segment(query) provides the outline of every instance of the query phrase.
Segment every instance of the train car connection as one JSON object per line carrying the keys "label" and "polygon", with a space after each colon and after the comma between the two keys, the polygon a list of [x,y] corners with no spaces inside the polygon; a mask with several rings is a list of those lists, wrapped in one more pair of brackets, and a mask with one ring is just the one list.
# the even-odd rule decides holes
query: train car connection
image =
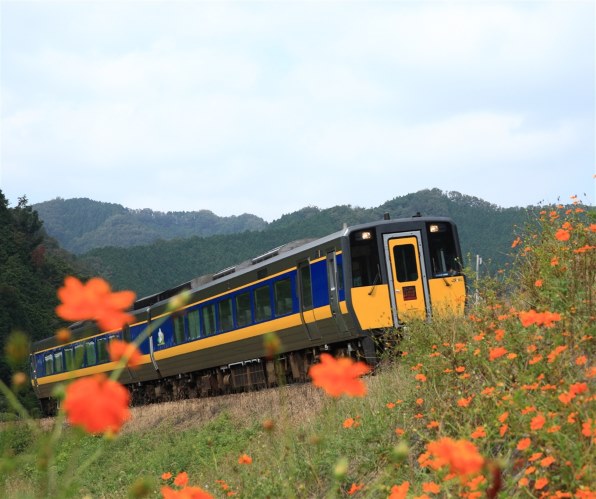
{"label": "train car connection", "polygon": [[[52,413],[57,407],[51,391],[58,384],[74,378],[113,371],[116,367],[107,354],[107,343],[115,338],[132,342],[138,340],[149,325],[153,330],[139,345],[142,356],[139,368],[123,370],[119,379],[127,386],[136,404],[188,397],[204,396],[275,385],[280,382],[305,381],[309,366],[317,362],[321,350],[337,355],[356,356],[374,364],[376,360],[374,336],[385,329],[399,327],[412,319],[427,319],[441,314],[463,315],[467,296],[457,229],[451,218],[416,216],[408,219],[385,220],[349,227],[320,239],[298,241],[281,246],[251,260],[210,275],[200,277],[135,302],[132,323],[117,330],[100,332],[91,321],[70,325],[72,335],[69,343],[59,345],[54,337],[34,343],[30,357],[32,385],[45,413]],[[277,361],[267,357],[263,338],[275,332],[280,342]],[[171,299],[186,290],[190,299],[172,312]]]}

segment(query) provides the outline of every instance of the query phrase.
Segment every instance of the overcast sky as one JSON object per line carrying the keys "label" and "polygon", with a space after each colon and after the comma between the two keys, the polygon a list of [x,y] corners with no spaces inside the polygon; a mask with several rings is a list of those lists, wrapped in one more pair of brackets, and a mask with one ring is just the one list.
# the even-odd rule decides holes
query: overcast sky
{"label": "overcast sky", "polygon": [[79,197],[162,211],[211,210],[219,215],[257,214],[269,221],[306,206],[331,207],[342,203],[371,208],[396,197],[428,188],[462,192],[504,207],[570,200],[572,194],[593,205],[595,196],[595,1],[399,1],[305,2],[93,1],[1,1],[1,189],[13,207],[23,194],[33,203],[54,199]]}

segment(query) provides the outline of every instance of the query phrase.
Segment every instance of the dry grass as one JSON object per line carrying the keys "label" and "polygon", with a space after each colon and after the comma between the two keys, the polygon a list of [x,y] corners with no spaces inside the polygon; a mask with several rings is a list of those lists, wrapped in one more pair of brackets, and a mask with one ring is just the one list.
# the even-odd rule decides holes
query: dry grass
{"label": "dry grass", "polygon": [[209,422],[217,415],[224,412],[235,422],[244,425],[271,419],[278,422],[283,421],[290,424],[303,424],[315,418],[325,402],[324,394],[309,383],[264,390],[198,399],[189,399],[131,408],[132,418],[122,429],[122,434],[150,431],[164,424],[173,430],[183,430],[200,427]]}

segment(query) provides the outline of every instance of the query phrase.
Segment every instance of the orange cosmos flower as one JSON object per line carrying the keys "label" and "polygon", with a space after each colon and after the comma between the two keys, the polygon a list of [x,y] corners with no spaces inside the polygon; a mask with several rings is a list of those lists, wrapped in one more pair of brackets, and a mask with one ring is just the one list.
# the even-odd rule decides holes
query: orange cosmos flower
{"label": "orange cosmos flower", "polygon": [[407,480],[400,485],[394,485],[391,490],[391,492],[388,499],[406,499],[408,490],[409,490],[410,484]]}
{"label": "orange cosmos flower", "polygon": [[532,419],[530,425],[530,429],[533,430],[541,430],[544,425],[546,421],[545,417],[541,414],[539,414],[533,418]]}
{"label": "orange cosmos flower", "polygon": [[415,375],[415,379],[418,381],[425,382],[427,379],[427,377],[423,374],[420,373]]}
{"label": "orange cosmos flower", "polygon": [[549,481],[546,477],[542,477],[538,479],[537,479],[534,485],[534,487],[536,490],[540,490],[546,486],[549,482]]}
{"label": "orange cosmos flower", "polygon": [[518,442],[517,449],[518,450],[522,451],[528,448],[531,444],[531,439],[529,438],[523,438]]}
{"label": "orange cosmos flower", "polygon": [[355,420],[352,418],[346,418],[348,419],[344,420],[343,425],[344,428],[351,428],[354,426]]}
{"label": "orange cosmos flower", "polygon": [[126,360],[126,365],[133,368],[138,366],[140,364],[141,354],[136,345],[116,339],[113,339],[108,345],[107,349],[111,360],[116,362],[122,359]]}
{"label": "orange cosmos flower", "polygon": [[169,472],[166,472],[162,474],[161,477],[162,480],[169,480],[172,476],[173,475]]}
{"label": "orange cosmos flower", "polygon": [[515,248],[517,246],[521,243],[521,239],[522,238],[518,237],[512,242],[511,247],[511,248]]}
{"label": "orange cosmos flower", "polygon": [[570,233],[568,230],[562,229],[558,229],[555,235],[555,238],[560,241],[568,241],[570,238]]}
{"label": "orange cosmos flower", "polygon": [[466,440],[460,440],[456,441],[448,437],[444,437],[436,441],[430,442],[427,446],[428,453],[435,458],[433,461],[429,461],[429,465],[435,469],[448,465],[451,473],[461,476],[478,472],[483,468],[485,460],[479,452],[474,444]]}
{"label": "orange cosmos flower", "polygon": [[499,433],[502,438],[503,437],[505,433],[506,433],[509,427],[507,424],[502,424],[499,430]]}
{"label": "orange cosmos flower", "polygon": [[437,494],[439,493],[441,489],[440,485],[439,485],[434,482],[423,482],[422,487],[424,492],[429,493]]}
{"label": "orange cosmos flower", "polygon": [[55,336],[58,343],[59,344],[64,344],[68,343],[71,339],[71,331],[67,328],[62,328],[57,331],[56,330]]}
{"label": "orange cosmos flower", "polygon": [[587,362],[587,356],[583,355],[577,358],[576,357],[575,364],[578,366],[585,365]]}
{"label": "orange cosmos flower", "polygon": [[124,311],[131,307],[135,299],[135,293],[131,291],[112,292],[108,283],[103,278],[92,278],[85,285],[77,278],[70,276],[65,278],[65,285],[57,291],[61,304],[56,307],[56,314],[63,319],[69,321],[94,320],[102,330],[110,330],[119,328],[132,321],[133,317]]}
{"label": "orange cosmos flower", "polygon": [[478,426],[471,435],[472,440],[473,439],[476,439],[486,437],[486,432],[483,426]]}
{"label": "orange cosmos flower", "polygon": [[181,472],[175,477],[174,481],[174,485],[182,487],[186,486],[188,482],[188,474],[185,472]]}
{"label": "orange cosmos flower", "polygon": [[467,398],[462,398],[458,400],[457,405],[461,407],[468,407],[473,397],[471,396]]}
{"label": "orange cosmos flower", "polygon": [[352,495],[356,493],[357,491],[361,490],[364,486],[364,484],[360,483],[361,484],[352,483],[352,485],[350,489],[347,491],[348,495]]}
{"label": "orange cosmos flower", "polygon": [[550,265],[553,266],[553,267],[558,265],[559,263],[559,261],[557,257],[553,257],[552,259],[551,257]]}
{"label": "orange cosmos flower", "polygon": [[489,360],[492,361],[501,357],[508,353],[507,349],[503,347],[494,347],[489,350]]}
{"label": "orange cosmos flower", "polygon": [[252,459],[249,455],[245,454],[243,454],[239,457],[238,462],[240,464],[252,464]]}
{"label": "orange cosmos flower", "polygon": [[547,467],[554,463],[555,462],[555,458],[551,456],[547,456],[549,457],[546,457],[540,461],[540,465],[543,467]]}
{"label": "orange cosmos flower", "polygon": [[321,362],[311,367],[309,371],[309,375],[312,379],[314,385],[323,389],[329,396],[338,397],[344,394],[351,396],[364,396],[366,393],[366,386],[359,377],[370,372],[371,368],[363,362],[359,361],[355,362],[350,358],[342,358],[336,359],[332,356],[326,353],[322,353],[320,357]]}
{"label": "orange cosmos flower", "polygon": [[104,374],[98,374],[91,377],[81,378],[68,385],[63,406],[69,423],[73,425],[82,426],[85,431],[92,433],[118,432],[123,424],[130,418],[129,404],[130,395],[127,389],[119,383],[109,379]]}

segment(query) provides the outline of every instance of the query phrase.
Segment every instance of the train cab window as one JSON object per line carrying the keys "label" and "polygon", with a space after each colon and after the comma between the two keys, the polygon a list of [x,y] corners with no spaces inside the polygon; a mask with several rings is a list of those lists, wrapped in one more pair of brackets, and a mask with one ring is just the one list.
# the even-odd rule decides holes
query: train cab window
{"label": "train cab window", "polygon": [[228,331],[234,328],[232,305],[232,298],[222,300],[219,304],[219,311],[220,327],[221,331]]}
{"label": "train cab window", "polygon": [[206,336],[216,334],[216,317],[215,304],[205,305],[202,309],[203,327],[204,333]]}
{"label": "train cab window", "polygon": [[106,338],[99,338],[98,337],[97,342],[98,362],[100,363],[107,362],[109,359],[109,354],[107,349],[108,343],[108,339]]}
{"label": "train cab window", "polygon": [[182,314],[173,317],[174,333],[174,340],[175,344],[180,344],[185,341],[184,314]]}
{"label": "train cab window", "polygon": [[304,310],[308,310],[313,308],[312,283],[310,264],[307,262],[300,264],[299,272],[300,280],[300,293],[302,308]]}
{"label": "train cab window", "polygon": [[351,281],[353,287],[371,286],[379,282],[380,277],[379,272],[379,258],[376,243],[372,240],[366,240],[358,241],[351,237]]}
{"label": "train cab window", "polygon": [[187,315],[188,321],[189,335],[190,339],[195,339],[199,338],[200,334],[200,329],[199,310],[191,310]]}
{"label": "train cab window", "polygon": [[56,352],[54,355],[54,361],[55,373],[59,373],[64,371],[63,354],[61,351],[60,352]]}
{"label": "train cab window", "polygon": [[286,278],[275,282],[274,286],[275,308],[275,316],[281,316],[291,313],[293,308],[292,299],[292,287],[290,278]]}
{"label": "train cab window", "polygon": [[255,320],[258,322],[271,319],[271,306],[270,289],[269,285],[265,285],[255,289],[254,291],[255,303]]}
{"label": "train cab window", "polygon": [[248,326],[251,322],[251,311],[250,292],[243,292],[245,293],[238,294],[235,299],[236,309],[236,319],[237,327],[243,327]]}
{"label": "train cab window", "polygon": [[89,366],[95,365],[97,363],[97,359],[95,347],[95,343],[94,341],[90,341],[85,344],[86,361],[86,365]]}
{"label": "train cab window", "polygon": [[428,238],[429,240],[429,253],[433,277],[443,277],[456,274],[461,273],[461,263],[458,258],[451,226],[445,223],[429,224]]}
{"label": "train cab window", "polygon": [[418,280],[418,272],[414,245],[410,244],[406,244],[402,245],[394,246],[394,256],[396,267],[397,280],[400,282],[409,282]]}
{"label": "train cab window", "polygon": [[45,371],[45,375],[50,375],[54,374],[54,359],[52,354],[49,354],[44,357]]}

